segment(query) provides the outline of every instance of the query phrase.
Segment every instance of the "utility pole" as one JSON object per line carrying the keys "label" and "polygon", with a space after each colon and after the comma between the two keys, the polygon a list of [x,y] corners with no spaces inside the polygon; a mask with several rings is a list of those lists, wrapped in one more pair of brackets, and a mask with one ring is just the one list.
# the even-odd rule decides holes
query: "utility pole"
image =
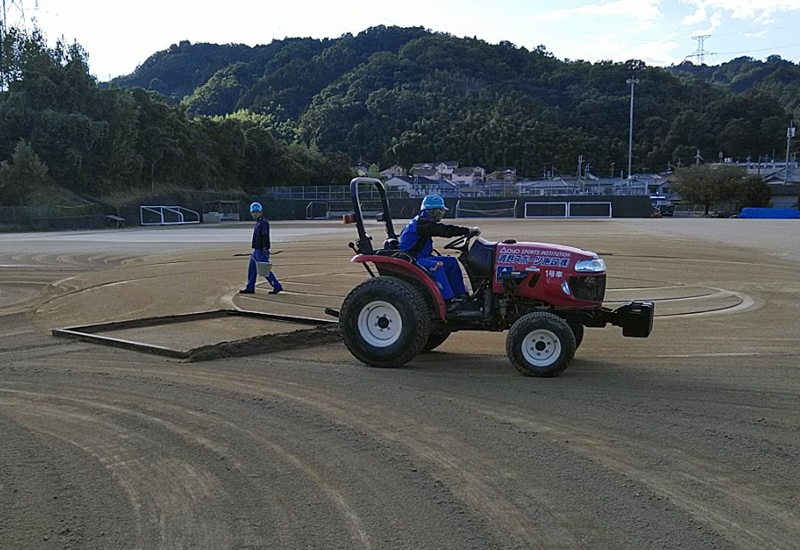
{"label": "utility pole", "polygon": [[789,127],[787,129],[787,140],[786,161],[785,166],[784,185],[788,184],[788,179],[789,165],[791,145],[792,139],[795,135],[796,131],[792,120]]}
{"label": "utility pole", "polygon": [[630,84],[631,88],[630,99],[630,118],[629,137],[628,160],[628,179],[632,180],[632,155],[633,133],[634,96],[634,86],[640,82],[640,80],[636,78],[631,78],[626,80],[626,83]]}

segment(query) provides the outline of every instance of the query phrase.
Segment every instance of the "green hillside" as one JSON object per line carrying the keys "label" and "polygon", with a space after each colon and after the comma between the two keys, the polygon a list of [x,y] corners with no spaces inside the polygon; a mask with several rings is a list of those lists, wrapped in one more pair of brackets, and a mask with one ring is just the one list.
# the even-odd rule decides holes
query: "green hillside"
{"label": "green hillside", "polygon": [[335,151],[382,166],[392,163],[408,164],[425,159],[446,159],[493,168],[512,165],[525,175],[536,177],[547,166],[569,174],[582,154],[597,172],[606,172],[614,162],[619,167],[627,156],[630,90],[625,81],[633,75],[641,81],[636,89],[634,169],[660,172],[669,164],[691,163],[698,148],[705,157],[756,158],[784,148],[785,129],[795,111],[800,112],[800,67],[776,57],[764,62],[743,58],[716,67],[696,66],[688,62],[672,68],[649,67],[638,61],[591,63],[557,60],[541,46],[532,52],[505,42],[495,46],[476,39],[458,38],[417,28],[374,27],[355,36],[346,35],[334,40],[289,39],[254,48],[238,45],[180,44],[150,57],[134,74],[114,80],[111,84],[155,89],[183,105],[190,115],[223,115],[244,109],[270,115],[276,135],[302,141],[323,151]]}
{"label": "green hillside", "polygon": [[545,172],[574,175],[580,154],[595,174],[618,175],[627,162],[630,98],[629,78],[640,79],[635,89],[633,170],[652,172],[694,162],[698,150],[707,160],[783,155],[787,126],[800,112],[800,67],[774,56],[763,62],[741,58],[714,68],[685,63],[671,68],[650,67],[639,61],[594,63],[558,60],[542,46],[531,51],[506,42],[495,44],[412,28],[380,27],[334,39],[287,38],[256,47],[182,42],[151,56],[132,74],[100,85],[90,75],[87,53],[78,44],[49,46],[37,31],[29,38],[13,29],[4,34],[2,75],[6,84],[0,94],[0,200],[26,200],[34,172],[38,181],[97,196],[152,191],[169,186],[257,192],[270,185],[346,183],[357,160],[382,167],[439,159],[480,166],[490,170],[513,166],[521,177],[539,177]]}

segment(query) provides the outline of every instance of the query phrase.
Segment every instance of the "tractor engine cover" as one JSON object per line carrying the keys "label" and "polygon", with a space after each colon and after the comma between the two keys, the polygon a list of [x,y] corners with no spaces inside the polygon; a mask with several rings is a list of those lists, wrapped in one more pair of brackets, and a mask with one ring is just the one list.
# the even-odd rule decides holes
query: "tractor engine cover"
{"label": "tractor engine cover", "polygon": [[497,244],[493,273],[492,292],[497,293],[512,291],[516,296],[542,301],[558,308],[575,309],[598,308],[604,300],[606,281],[606,269],[604,261],[594,252],[574,247],[547,243],[529,242],[517,242],[510,244],[501,242]]}

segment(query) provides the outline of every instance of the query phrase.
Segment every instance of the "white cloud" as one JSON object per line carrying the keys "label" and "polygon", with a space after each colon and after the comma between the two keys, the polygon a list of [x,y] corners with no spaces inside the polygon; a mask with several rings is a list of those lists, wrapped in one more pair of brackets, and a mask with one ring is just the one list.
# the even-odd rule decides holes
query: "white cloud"
{"label": "white cloud", "polygon": [[722,12],[718,11],[713,13],[709,19],[708,23],[708,27],[704,29],[699,29],[695,30],[691,35],[696,36],[711,34],[718,28],[719,28],[722,22]]}
{"label": "white cloud", "polygon": [[694,14],[685,16],[681,22],[681,24],[689,26],[699,24],[705,21],[707,16],[707,12],[704,6],[698,6]]}
{"label": "white cloud", "polygon": [[680,48],[680,44],[673,41],[665,40],[663,41],[654,41],[638,45],[619,52],[618,58],[633,59],[638,59],[643,61],[649,65],[664,66],[678,63],[682,60],[677,58],[671,53]]}
{"label": "white cloud", "polygon": [[606,61],[611,60],[619,62],[634,59],[643,61],[650,65],[665,66],[678,63],[682,60],[675,57],[672,52],[679,50],[681,46],[678,42],[667,39],[642,42],[630,42],[621,37],[618,33],[610,33],[593,37],[590,50],[580,44],[568,44],[554,52],[559,58],[592,62]]}
{"label": "white cloud", "polygon": [[556,10],[551,12],[540,13],[536,15],[536,21],[547,21],[569,19],[577,17],[585,18],[594,17],[631,17],[641,21],[651,21],[664,16],[659,8],[660,0],[614,0],[606,3],[593,3],[573,8]]}
{"label": "white cloud", "polygon": [[768,19],[775,13],[783,12],[800,11],[800,0],[682,0],[682,3],[695,5],[699,11],[703,9],[719,10],[731,13],[731,17],[735,19]]}

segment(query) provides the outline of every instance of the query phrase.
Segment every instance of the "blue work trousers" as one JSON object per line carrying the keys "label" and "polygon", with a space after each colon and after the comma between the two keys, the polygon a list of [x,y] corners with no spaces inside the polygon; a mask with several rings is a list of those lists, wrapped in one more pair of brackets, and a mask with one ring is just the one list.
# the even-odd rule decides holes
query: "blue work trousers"
{"label": "blue work trousers", "polygon": [[[466,296],[467,292],[464,283],[462,274],[457,259],[451,256],[418,256],[417,261],[419,265],[431,272],[442,295],[443,299],[449,300],[456,296]],[[439,269],[433,270],[437,262],[444,264]]]}
{"label": "blue work trousers", "polygon": [[[257,277],[257,269],[256,262],[269,262],[270,254],[268,249],[254,249],[250,257],[248,271],[248,280],[246,289],[249,291],[254,291]],[[266,278],[274,290],[283,288],[272,271],[270,273]]]}

